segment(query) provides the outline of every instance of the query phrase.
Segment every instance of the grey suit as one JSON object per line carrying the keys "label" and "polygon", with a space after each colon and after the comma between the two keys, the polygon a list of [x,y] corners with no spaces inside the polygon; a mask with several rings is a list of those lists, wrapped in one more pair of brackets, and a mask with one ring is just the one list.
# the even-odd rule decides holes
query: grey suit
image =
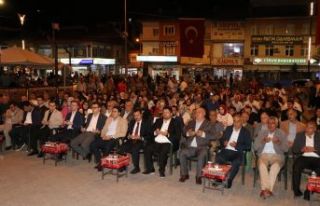
{"label": "grey suit", "polygon": [[[283,131],[277,128],[274,132],[273,138],[276,137],[279,139],[280,143],[273,143],[273,149],[275,153],[269,152],[264,152],[266,145],[264,138],[269,135],[269,130],[265,130],[261,131],[257,137],[254,142],[254,148],[257,152],[259,157],[258,164],[260,176],[261,186],[261,190],[268,190],[272,192],[278,174],[284,162],[284,152],[288,152],[288,143],[287,138]],[[270,164],[270,170],[267,169]]]}
{"label": "grey suit", "polygon": [[[192,119],[186,126],[184,130],[184,135],[187,138],[182,138],[181,142],[180,161],[180,170],[182,176],[188,175],[188,158],[195,157],[196,155],[197,159],[197,167],[196,176],[199,177],[201,176],[201,171],[206,162],[207,156],[208,145],[210,140],[214,138],[213,136],[213,132],[214,132],[213,128],[208,120],[204,120],[198,129],[204,132],[204,135],[201,137],[195,136],[191,136],[188,132],[190,129],[195,132],[196,125],[196,121]],[[192,147],[191,144],[195,137],[196,143],[196,147]]]}
{"label": "grey suit", "polygon": [[[280,144],[273,144],[274,149],[277,154],[283,156],[285,151],[286,153],[288,150],[288,143],[287,138],[283,131],[279,129],[276,129],[274,133],[274,136],[279,138],[280,140]],[[269,131],[267,130],[263,130],[265,131],[260,132],[258,136],[255,140],[254,143],[254,148],[256,152],[257,150],[258,155],[262,155],[261,154],[265,146],[265,143],[263,142],[263,138],[267,136]]]}

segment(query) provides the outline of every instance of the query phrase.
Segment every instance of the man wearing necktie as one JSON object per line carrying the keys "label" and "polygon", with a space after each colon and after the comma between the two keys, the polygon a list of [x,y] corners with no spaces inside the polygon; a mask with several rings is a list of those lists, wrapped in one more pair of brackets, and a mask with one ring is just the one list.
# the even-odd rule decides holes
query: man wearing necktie
{"label": "man wearing necktie", "polygon": [[151,122],[146,119],[142,119],[142,110],[140,109],[136,109],[133,114],[133,118],[134,118],[130,123],[129,121],[128,131],[126,137],[127,141],[119,148],[120,153],[131,153],[132,157],[132,161],[134,166],[133,171],[132,169],[131,174],[135,174],[140,172],[139,162],[140,156],[140,151],[143,147],[146,141],[150,138],[151,134]]}

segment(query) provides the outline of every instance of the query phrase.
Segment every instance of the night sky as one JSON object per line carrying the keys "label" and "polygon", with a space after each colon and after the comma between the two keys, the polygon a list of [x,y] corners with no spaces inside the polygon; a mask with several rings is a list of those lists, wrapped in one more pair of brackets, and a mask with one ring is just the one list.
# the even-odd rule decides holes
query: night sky
{"label": "night sky", "polygon": [[[308,13],[307,0],[212,0],[127,0],[128,8],[128,18],[132,19],[132,25],[139,24],[139,20],[152,19],[173,19],[179,17],[202,17],[210,19],[240,20],[249,17],[282,16],[307,16]],[[120,31],[122,26],[124,9],[124,0],[28,0],[3,0],[7,3],[4,7],[0,7],[0,37],[4,30],[17,30],[21,29],[17,16],[17,13],[27,14],[25,28],[26,31],[49,31],[51,26],[51,22],[60,22],[61,28],[66,27],[84,25],[89,27],[97,24],[111,22],[118,22]]]}

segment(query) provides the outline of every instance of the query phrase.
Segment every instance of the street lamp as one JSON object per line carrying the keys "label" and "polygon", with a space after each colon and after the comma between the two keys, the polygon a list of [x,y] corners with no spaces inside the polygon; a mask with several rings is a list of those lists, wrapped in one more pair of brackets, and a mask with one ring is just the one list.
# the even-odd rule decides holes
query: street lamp
{"label": "street lamp", "polygon": [[0,0],[0,6],[2,6],[6,3],[5,2],[4,0]]}
{"label": "street lamp", "polygon": [[309,16],[310,20],[309,25],[309,29],[308,46],[308,52],[307,57],[308,63],[307,68],[309,75],[310,73],[310,69],[311,65],[309,64],[311,64],[310,59],[311,61],[311,56],[312,52],[311,54],[312,44],[312,20],[314,13],[314,2],[312,1],[310,1]]}
{"label": "street lamp", "polygon": [[142,53],[142,41],[141,43],[140,38],[137,38],[135,39],[136,43],[140,44],[139,45],[139,55],[143,54]]}
{"label": "street lamp", "polygon": [[124,41],[125,57],[124,61],[125,65],[125,73],[127,76],[128,72],[128,45],[127,43],[128,39],[127,22],[127,0],[124,0]]}
{"label": "street lamp", "polygon": [[[25,22],[25,19],[26,15],[24,14],[18,14],[20,13],[17,14],[20,22],[20,24],[23,30],[23,26]],[[22,44],[22,49],[25,50],[25,40],[23,38],[22,36],[22,39],[21,44],[22,42],[21,46]]]}

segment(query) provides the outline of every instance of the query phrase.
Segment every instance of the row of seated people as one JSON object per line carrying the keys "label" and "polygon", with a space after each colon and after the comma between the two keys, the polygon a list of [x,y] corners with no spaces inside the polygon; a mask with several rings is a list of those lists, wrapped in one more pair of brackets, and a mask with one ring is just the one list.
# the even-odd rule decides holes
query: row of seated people
{"label": "row of seated people", "polygon": [[[270,117],[253,140],[243,120],[247,117],[246,113],[233,115],[233,125],[225,128],[217,121],[217,111],[210,111],[209,120],[206,119],[206,112],[202,107],[196,110],[194,119],[183,127],[179,117],[173,117],[171,108],[165,107],[161,116],[154,123],[153,119],[143,117],[143,110],[137,109],[133,111],[133,119],[129,122],[120,115],[120,108],[114,107],[109,118],[100,112],[100,105],[96,103],[91,104],[92,113],[88,115],[86,120],[78,110],[78,102],[72,102],[71,106],[72,110],[63,121],[62,113],[57,110],[54,102],[49,102],[49,110],[45,111],[41,107],[26,103],[23,124],[14,127],[11,132],[11,136],[16,144],[27,143],[33,150],[29,155],[37,154],[41,157],[42,153],[37,151],[38,143],[41,145],[48,141],[70,142],[71,148],[86,159],[90,153],[94,154],[95,160],[97,164],[95,168],[100,172],[101,168],[100,162],[101,156],[110,154],[117,144],[117,139],[125,137],[127,141],[118,148],[120,153],[131,153],[134,168],[130,173],[135,174],[140,172],[139,159],[140,150],[144,149],[145,167],[144,174],[149,174],[155,171],[153,164],[153,155],[157,153],[159,161],[159,171],[160,177],[164,177],[168,158],[168,154],[171,148],[175,151],[179,150],[180,168],[180,182],[185,182],[189,177],[187,159],[197,156],[196,184],[201,184],[201,171],[206,163],[208,146],[211,141],[219,140],[222,146],[215,159],[218,164],[231,164],[231,171],[227,181],[227,188],[231,187],[234,178],[238,172],[243,160],[243,152],[253,149],[258,155],[258,165],[261,183],[261,197],[269,197],[273,195],[273,189],[277,175],[284,163],[284,155],[291,145],[284,131],[278,127],[279,123],[277,117]],[[308,168],[320,175],[320,136],[316,130],[316,124],[311,121],[306,124],[304,131],[297,134],[292,144],[292,151],[300,156],[296,158],[293,167],[293,188],[295,196],[301,196],[300,185],[300,179],[303,169]],[[30,134],[29,141],[25,134]]]}

